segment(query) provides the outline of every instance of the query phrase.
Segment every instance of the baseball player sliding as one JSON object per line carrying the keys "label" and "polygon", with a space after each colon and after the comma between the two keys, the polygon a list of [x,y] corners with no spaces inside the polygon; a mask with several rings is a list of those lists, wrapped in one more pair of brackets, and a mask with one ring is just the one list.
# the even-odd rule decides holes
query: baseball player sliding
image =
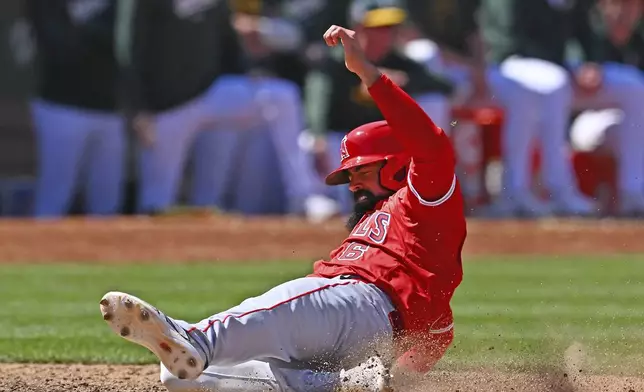
{"label": "baseball player sliding", "polygon": [[117,334],[152,351],[161,361],[161,380],[170,391],[261,391],[386,391],[408,376],[425,374],[441,358],[453,339],[453,320],[450,305],[451,297],[462,279],[461,250],[467,235],[462,196],[454,173],[455,159],[448,137],[405,92],[367,61],[354,31],[338,26],[331,26],[323,36],[328,46],[343,45],[346,67],[360,78],[387,120],[365,124],[348,133],[342,144],[341,165],[325,179],[328,185],[348,184],[355,197],[354,213],[349,220],[351,234],[330,256],[329,261],[316,261],[311,275],[284,283],[255,298],[247,299],[237,306],[194,324],[170,318],[151,305],[131,295],[118,292],[107,293],[99,303],[103,318]]}

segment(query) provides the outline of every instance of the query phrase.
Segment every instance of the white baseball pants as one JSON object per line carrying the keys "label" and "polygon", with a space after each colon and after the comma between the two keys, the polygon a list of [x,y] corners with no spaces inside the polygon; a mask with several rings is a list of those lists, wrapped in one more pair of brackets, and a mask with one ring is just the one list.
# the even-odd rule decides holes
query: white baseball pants
{"label": "white baseball pants", "polygon": [[87,214],[108,215],[119,213],[121,205],[123,188],[126,145],[125,128],[125,118],[115,113],[96,111],[62,105],[36,98],[31,104],[36,136],[38,159],[38,178],[34,213],[36,217],[60,217],[68,212],[79,183],[84,187]]}
{"label": "white baseball pants", "polygon": [[[139,210],[163,210],[174,204],[189,151],[194,146],[194,173],[189,204],[200,206],[222,206],[227,192],[233,189],[234,196],[239,198],[240,211],[252,211],[257,198],[263,191],[256,186],[266,175],[275,178],[282,174],[282,181],[272,180],[273,186],[280,186],[284,183],[290,211],[296,211],[308,196],[323,192],[323,186],[303,151],[299,148],[298,138],[304,127],[302,103],[297,87],[291,82],[279,79],[228,75],[220,77],[204,95],[175,109],[158,115],[156,119],[157,142],[151,148],[142,148],[140,164],[141,192]],[[248,154],[246,150],[254,137],[253,131],[268,132],[277,153],[279,172],[266,172],[260,155]],[[238,180],[241,176],[260,177],[258,181],[244,181],[245,187],[240,188]]]}
{"label": "white baseball pants", "polygon": [[333,391],[339,381],[339,369],[353,367],[376,352],[386,352],[391,348],[392,326],[389,317],[394,308],[387,296],[375,286],[348,278],[336,278],[332,279],[308,277],[290,281],[276,287],[258,297],[247,299],[237,306],[199,322],[194,326],[207,333],[212,355],[211,366],[195,381],[180,380],[173,376],[162,366],[161,381],[172,392],[197,390],[206,392],[259,391],[273,390],[282,392]]}
{"label": "white baseball pants", "polygon": [[553,193],[564,192],[566,188],[575,187],[573,172],[568,155],[567,133],[571,114],[574,107],[583,108],[617,107],[624,111],[624,118],[619,128],[619,156],[620,164],[618,185],[622,192],[641,192],[644,188],[644,132],[640,129],[644,121],[644,113],[641,109],[641,103],[644,98],[644,80],[638,70],[623,64],[604,64],[603,69],[603,86],[599,92],[589,97],[574,97],[570,77],[565,69],[552,63],[537,59],[516,57],[506,60],[500,66],[489,69],[488,79],[495,98],[501,102],[506,111],[506,121],[503,132],[503,150],[506,172],[504,186],[509,195],[520,195],[529,189],[531,148],[534,140],[540,140],[543,154],[543,176],[546,187]]}

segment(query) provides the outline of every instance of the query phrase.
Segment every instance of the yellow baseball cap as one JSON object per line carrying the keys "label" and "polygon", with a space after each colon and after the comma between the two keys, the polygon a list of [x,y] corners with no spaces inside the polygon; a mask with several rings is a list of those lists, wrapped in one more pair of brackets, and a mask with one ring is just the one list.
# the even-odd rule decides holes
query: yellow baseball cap
{"label": "yellow baseball cap", "polygon": [[261,14],[263,6],[263,2],[260,0],[229,0],[229,4],[232,11],[238,13],[256,15]]}
{"label": "yellow baseball cap", "polygon": [[382,27],[402,24],[407,18],[407,11],[394,0],[354,0],[351,5],[350,10],[351,16],[351,20],[355,23],[361,24],[365,27]]}

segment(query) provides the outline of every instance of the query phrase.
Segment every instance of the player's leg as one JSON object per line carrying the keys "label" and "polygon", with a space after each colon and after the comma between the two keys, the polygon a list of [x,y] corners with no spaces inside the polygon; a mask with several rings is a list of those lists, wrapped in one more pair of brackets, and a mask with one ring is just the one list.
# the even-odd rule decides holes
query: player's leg
{"label": "player's leg", "polygon": [[234,186],[237,180],[237,173],[244,157],[245,138],[249,136],[249,132],[245,130],[240,131],[229,127],[224,127],[217,129],[200,131],[194,144],[193,155],[194,172],[190,197],[190,205],[204,207],[213,206],[223,209],[227,208],[227,196],[234,190]]}
{"label": "player's leg", "polygon": [[194,169],[190,201],[191,205],[225,207],[225,195],[233,190],[239,165],[244,157],[243,152],[248,131],[258,126],[257,112],[253,105],[253,94],[248,85],[248,78],[244,76],[225,75],[220,77],[207,92],[200,104],[199,113],[201,129],[196,138],[193,154]]}
{"label": "player's leg", "polygon": [[617,158],[619,163],[618,180],[618,189],[620,197],[620,212],[627,215],[632,214],[637,215],[644,214],[644,133],[641,128],[644,123],[644,110],[642,110],[641,103],[644,99],[644,77],[639,70],[627,65],[615,63],[604,64],[603,71],[603,85],[599,92],[593,96],[579,101],[580,105],[592,108],[600,108],[615,107],[621,109],[623,115],[622,120],[616,129],[616,136]]}
{"label": "player's leg", "polygon": [[192,102],[175,109],[156,115],[154,119],[154,143],[150,145],[139,145],[139,189],[138,212],[143,213],[152,213],[161,212],[171,207],[175,203],[182,176],[187,153],[197,131],[198,109],[198,103]]}
{"label": "player's leg", "polygon": [[58,217],[67,213],[74,195],[90,131],[88,115],[80,109],[64,106],[41,100],[37,100],[32,103],[32,111],[36,134],[38,157],[38,178],[34,214],[38,217]]}
{"label": "player's leg", "polygon": [[236,130],[223,125],[221,128],[200,132],[194,146],[194,176],[196,180],[192,182],[191,204],[198,206],[215,206],[225,211],[233,211],[237,213],[253,215],[269,212],[280,212],[284,210],[281,188],[277,188],[281,178],[274,154],[273,147],[266,130],[261,129],[243,130]]}
{"label": "player's leg", "polygon": [[372,357],[353,368],[335,372],[307,369],[305,363],[298,367],[294,366],[283,366],[279,364],[262,361],[250,361],[231,367],[210,366],[195,380],[180,379],[173,375],[161,363],[161,374],[160,379],[169,392],[262,392],[266,391],[283,392],[364,392],[384,391],[390,381],[389,372],[380,357]]}
{"label": "player's leg", "polygon": [[256,94],[255,98],[264,124],[266,124],[272,138],[278,157],[284,182],[286,196],[289,202],[289,211],[296,213],[303,211],[313,222],[322,221],[338,213],[338,206],[334,201],[324,195],[324,185],[314,169],[311,161],[300,146],[298,141],[304,128],[304,111],[299,90],[295,84],[286,80],[275,78],[267,78],[255,82]]}
{"label": "player's leg", "polygon": [[251,361],[234,366],[226,367],[214,366],[210,366],[195,380],[180,379],[175,376],[161,363],[161,370],[160,379],[163,385],[167,388],[169,392],[192,392],[196,391],[205,392],[261,392],[270,390],[275,391],[281,390],[278,382],[270,366],[267,362],[259,361]]}
{"label": "player's leg", "polygon": [[530,188],[530,156],[538,130],[537,126],[540,115],[538,111],[538,96],[529,85],[525,83],[525,76],[529,74],[529,68],[524,68],[526,59],[508,59],[499,67],[491,67],[488,72],[488,81],[492,94],[505,111],[505,120],[502,131],[502,151],[504,167],[502,199],[494,207],[493,212],[500,215],[513,214],[536,216],[543,216],[549,213],[547,206],[533,195]]}
{"label": "player's leg", "polygon": [[307,277],[284,283],[258,297],[247,299],[238,306],[192,325],[180,320],[173,320],[140,299],[121,293],[107,293],[101,301],[101,311],[113,330],[127,339],[143,346],[155,353],[172,373],[180,378],[194,379],[208,366],[233,366],[252,360],[259,360],[286,363],[301,362],[321,366],[332,364],[338,367],[331,371],[355,366],[383,345],[391,344],[392,328],[389,317],[394,308],[386,295],[374,286],[350,279],[328,279]]}
{"label": "player's leg", "polygon": [[[247,299],[237,306],[195,324],[195,328],[205,333],[212,349],[211,363],[217,365],[234,365],[254,359],[289,362],[296,361],[314,363],[340,363],[344,366],[353,365],[361,360],[361,350],[369,350],[372,343],[380,337],[386,342],[391,339],[392,329],[389,317],[394,308],[387,296],[374,286],[356,280],[339,278],[331,279],[307,277],[286,282],[257,297]],[[240,340],[248,343],[240,345]]]}
{"label": "player's leg", "polygon": [[230,208],[240,213],[250,215],[275,214],[288,213],[287,206],[287,200],[284,194],[283,177],[280,170],[279,159],[277,155],[268,130],[264,129],[256,129],[245,134],[246,139],[242,143],[243,147],[240,153],[240,157],[231,191],[232,198]]}
{"label": "player's leg", "polygon": [[125,118],[115,114],[92,114],[92,134],[89,142],[86,187],[86,196],[88,213],[104,215],[119,213],[123,195],[124,173],[126,154]]}
{"label": "player's leg", "polygon": [[569,127],[573,100],[571,83],[565,70],[557,65],[552,68],[544,66],[543,75],[552,79],[561,80],[561,84],[540,95],[540,105],[542,116],[539,131],[542,150],[542,170],[544,183],[549,192],[555,212],[562,215],[593,215],[597,210],[591,200],[580,194],[574,172],[567,135]]}

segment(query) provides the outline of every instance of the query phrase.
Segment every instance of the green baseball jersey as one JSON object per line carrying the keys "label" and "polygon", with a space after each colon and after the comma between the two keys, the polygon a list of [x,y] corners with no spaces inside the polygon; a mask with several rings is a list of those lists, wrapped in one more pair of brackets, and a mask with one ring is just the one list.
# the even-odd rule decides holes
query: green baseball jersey
{"label": "green baseball jersey", "polygon": [[[384,119],[368,93],[363,87],[359,78],[345,67],[342,48],[334,48],[330,56],[316,69],[309,73],[305,86],[305,99],[310,131],[315,134],[323,134],[328,131],[347,132],[356,127],[365,123]],[[409,95],[434,92],[450,94],[453,88],[450,82],[438,75],[431,73],[422,65],[397,52],[392,52],[376,65],[379,67],[401,72],[406,75],[407,82],[401,86]]]}

